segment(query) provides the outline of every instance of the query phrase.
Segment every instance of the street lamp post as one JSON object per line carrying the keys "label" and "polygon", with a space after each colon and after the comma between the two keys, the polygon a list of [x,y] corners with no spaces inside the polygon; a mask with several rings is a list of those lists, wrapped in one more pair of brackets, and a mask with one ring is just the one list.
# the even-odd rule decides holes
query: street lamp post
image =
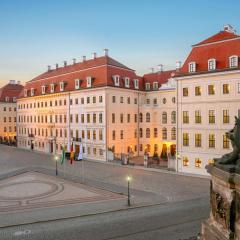
{"label": "street lamp post", "polygon": [[54,159],[56,163],[56,177],[58,174],[58,162],[59,158],[56,154],[54,158]]}
{"label": "street lamp post", "polygon": [[131,206],[130,197],[130,185],[131,177],[129,176],[127,176],[128,192],[128,197],[127,202],[128,206]]}

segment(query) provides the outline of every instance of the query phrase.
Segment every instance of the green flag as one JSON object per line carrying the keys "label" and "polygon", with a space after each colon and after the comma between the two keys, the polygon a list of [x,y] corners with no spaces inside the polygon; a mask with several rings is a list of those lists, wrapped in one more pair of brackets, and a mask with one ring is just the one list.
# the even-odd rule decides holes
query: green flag
{"label": "green flag", "polygon": [[61,162],[61,164],[63,164],[65,160],[65,146],[63,146],[62,149]]}

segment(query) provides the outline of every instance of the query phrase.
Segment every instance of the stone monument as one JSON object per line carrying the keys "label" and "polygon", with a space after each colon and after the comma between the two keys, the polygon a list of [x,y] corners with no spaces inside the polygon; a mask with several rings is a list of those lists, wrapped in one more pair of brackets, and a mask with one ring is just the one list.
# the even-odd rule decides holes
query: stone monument
{"label": "stone monument", "polygon": [[210,194],[210,204],[211,208],[210,217],[202,223],[201,236],[201,240],[240,240],[240,118],[235,117],[235,125],[233,129],[227,133],[227,137],[231,142],[233,150],[232,152],[224,155],[220,158],[214,160],[214,164],[206,166],[207,170],[211,175]]}

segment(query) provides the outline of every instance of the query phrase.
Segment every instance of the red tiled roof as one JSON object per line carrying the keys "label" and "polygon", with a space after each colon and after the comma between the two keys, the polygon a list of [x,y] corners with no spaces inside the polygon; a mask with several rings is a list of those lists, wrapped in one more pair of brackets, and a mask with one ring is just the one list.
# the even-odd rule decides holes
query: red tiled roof
{"label": "red tiled roof", "polygon": [[216,71],[221,70],[229,69],[229,57],[235,55],[239,57],[240,55],[240,36],[226,31],[223,31],[203,41],[196,45],[194,45],[191,51],[179,72],[179,74],[189,74],[188,66],[190,62],[196,62],[196,73],[204,72],[208,71],[208,60],[212,58],[216,59]]}
{"label": "red tiled roof", "polygon": [[206,39],[195,45],[193,46],[197,46],[210,43],[222,41],[236,38],[239,38],[240,36],[235,34],[234,32],[222,31],[220,31],[220,32]]}
{"label": "red tiled roof", "polygon": [[169,71],[165,71],[153,73],[145,74],[143,77],[144,83],[148,83],[153,84],[153,82],[158,82],[159,86],[159,87],[163,84],[168,82],[169,78],[170,78],[175,74],[175,70],[167,70]]}
{"label": "red tiled roof", "polygon": [[[33,96],[41,95],[41,86],[46,85],[46,94],[50,94],[50,84],[54,83],[56,87],[54,92],[60,92],[60,82],[63,81],[66,83],[65,86],[64,91],[71,91],[75,90],[75,79],[82,79],[80,87],[82,89],[86,88],[86,77],[93,77],[93,87],[110,86],[114,86],[113,75],[119,75],[121,78],[120,87],[124,87],[123,78],[128,76],[130,79],[130,88],[133,88],[133,80],[138,78],[139,82],[139,89],[142,90],[142,78],[136,75],[135,71],[129,68],[115,60],[107,56],[97,58],[88,60],[83,62],[70,65],[53,70],[48,71],[38,76],[30,81],[26,83],[25,87],[29,92],[32,87],[35,91]],[[24,92],[23,90],[20,97],[24,97]]]}
{"label": "red tiled roof", "polygon": [[13,102],[13,98],[18,98],[23,88],[24,87],[20,84],[13,84],[9,83],[7,84],[0,89],[0,101],[2,102],[6,102],[6,97],[10,98],[9,99],[8,103],[9,102]]}

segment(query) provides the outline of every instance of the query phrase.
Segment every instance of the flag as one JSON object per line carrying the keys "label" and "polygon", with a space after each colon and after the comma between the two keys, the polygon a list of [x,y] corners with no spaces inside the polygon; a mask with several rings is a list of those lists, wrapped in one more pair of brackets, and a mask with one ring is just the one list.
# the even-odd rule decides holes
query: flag
{"label": "flag", "polygon": [[61,165],[64,163],[65,159],[65,146],[62,146],[62,150],[61,161]]}
{"label": "flag", "polygon": [[73,142],[71,146],[70,157],[70,164],[73,164],[74,158],[73,144]]}

